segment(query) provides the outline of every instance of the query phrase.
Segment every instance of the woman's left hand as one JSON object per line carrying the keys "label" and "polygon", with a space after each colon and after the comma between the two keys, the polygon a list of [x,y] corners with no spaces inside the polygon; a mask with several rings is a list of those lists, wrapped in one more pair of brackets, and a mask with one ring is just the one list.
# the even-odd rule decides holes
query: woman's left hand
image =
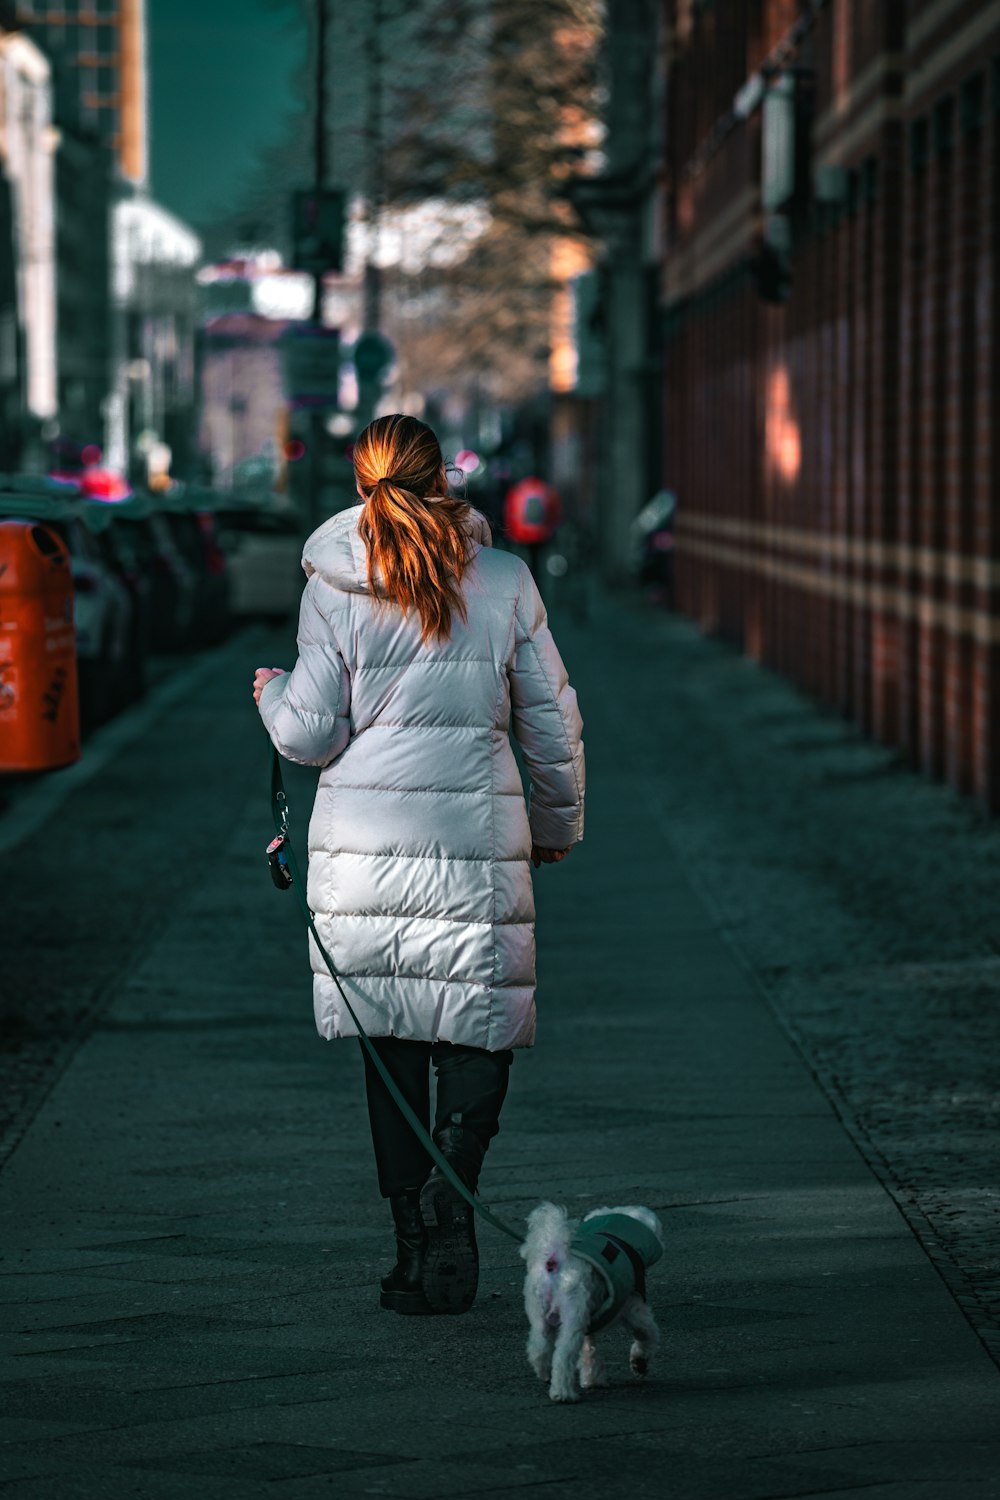
{"label": "woman's left hand", "polygon": [[286,669],[258,667],[255,672],[253,687],[253,695],[255,703],[259,706],[261,693],[265,685],[274,678],[286,674]]}
{"label": "woman's left hand", "polygon": [[531,849],[531,860],[536,870],[542,864],[557,863],[564,859],[572,849],[572,845],[564,849],[557,849],[548,847],[538,846],[533,843]]}

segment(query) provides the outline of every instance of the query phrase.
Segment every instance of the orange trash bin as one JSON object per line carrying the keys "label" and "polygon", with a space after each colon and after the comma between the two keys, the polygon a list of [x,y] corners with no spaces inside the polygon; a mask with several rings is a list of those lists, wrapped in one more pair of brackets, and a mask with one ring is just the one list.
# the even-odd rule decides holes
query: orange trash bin
{"label": "orange trash bin", "polygon": [[75,763],[81,755],[72,579],[68,549],[56,533],[38,521],[0,518],[0,772],[47,770]]}

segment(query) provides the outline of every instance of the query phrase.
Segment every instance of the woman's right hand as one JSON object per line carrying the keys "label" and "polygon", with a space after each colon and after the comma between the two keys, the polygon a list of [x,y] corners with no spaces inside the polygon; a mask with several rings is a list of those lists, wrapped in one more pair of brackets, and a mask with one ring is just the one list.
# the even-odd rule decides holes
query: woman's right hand
{"label": "woman's right hand", "polygon": [[252,691],[255,703],[259,706],[260,698],[263,689],[270,680],[281,675],[286,675],[286,669],[280,668],[264,668],[258,667],[255,672]]}
{"label": "woman's right hand", "polygon": [[537,870],[541,864],[558,863],[567,856],[573,846],[569,846],[563,850],[534,845],[531,849],[531,862]]}

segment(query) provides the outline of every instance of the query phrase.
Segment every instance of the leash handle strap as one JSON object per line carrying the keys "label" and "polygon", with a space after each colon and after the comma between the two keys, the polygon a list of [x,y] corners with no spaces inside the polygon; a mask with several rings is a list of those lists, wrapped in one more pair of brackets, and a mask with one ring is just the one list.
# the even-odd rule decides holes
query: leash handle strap
{"label": "leash handle strap", "polygon": [[271,772],[271,789],[272,811],[276,833],[284,836],[284,846],[292,879],[292,886],[313,938],[366,1051],[387,1090],[406,1121],[434,1163],[443,1173],[451,1185],[476,1212],[495,1228],[520,1244],[523,1237],[490,1210],[463,1182],[431,1137],[399,1089],[364,1029],[340,981],[329,954],[318,933],[313,914],[308,905],[288,826],[288,804],[282,778],[279,752],[274,749]]}

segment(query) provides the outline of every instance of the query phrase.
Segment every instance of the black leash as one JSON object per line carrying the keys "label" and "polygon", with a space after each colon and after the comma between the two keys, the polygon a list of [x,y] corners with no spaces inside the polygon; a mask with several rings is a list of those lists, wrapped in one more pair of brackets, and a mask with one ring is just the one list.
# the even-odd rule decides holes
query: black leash
{"label": "black leash", "polygon": [[524,1237],[492,1212],[464,1183],[447,1160],[401,1093],[365,1031],[341,983],[332,961],[320,937],[305,895],[305,890],[292,844],[288,821],[289,808],[282,777],[279,752],[274,749],[271,770],[271,798],[276,837],[268,849],[268,859],[274,882],[281,889],[293,889],[317,947],[357,1030],[363,1046],[393,1100],[434,1163],[464,1200],[483,1218],[495,1228],[520,1244]]}

